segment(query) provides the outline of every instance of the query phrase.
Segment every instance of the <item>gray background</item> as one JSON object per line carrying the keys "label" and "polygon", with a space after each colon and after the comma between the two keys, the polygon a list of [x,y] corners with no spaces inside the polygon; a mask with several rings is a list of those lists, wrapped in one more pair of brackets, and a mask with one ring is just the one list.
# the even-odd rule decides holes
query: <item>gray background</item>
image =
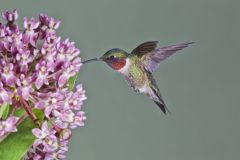
{"label": "gray background", "polygon": [[83,60],[101,55],[110,48],[119,47],[130,51],[140,43],[149,40],[159,40],[161,46],[183,41],[195,41],[196,44],[173,56],[164,62],[155,74],[158,83],[168,107],[173,114],[165,116],[160,112],[153,102],[143,95],[136,94],[129,89],[122,77],[104,64],[94,63],[87,65],[82,68],[78,82],[83,84],[87,91],[88,100],[84,106],[88,117],[85,128],[75,129],[68,154],[68,160],[148,160],[214,160],[239,159],[240,155],[240,108],[239,103],[240,77],[239,73],[240,49],[240,21],[239,0],[100,0],[96,1],[64,0],[0,0],[0,10],[18,8],[20,15],[20,22],[22,23],[23,16],[36,16],[40,13],[45,12],[61,20],[62,24],[59,33],[64,37],[70,37],[81,50]]}

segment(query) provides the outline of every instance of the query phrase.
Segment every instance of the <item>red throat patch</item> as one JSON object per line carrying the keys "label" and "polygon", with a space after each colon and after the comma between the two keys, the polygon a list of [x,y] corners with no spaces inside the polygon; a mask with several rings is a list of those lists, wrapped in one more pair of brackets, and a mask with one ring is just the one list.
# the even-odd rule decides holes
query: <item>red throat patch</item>
{"label": "red throat patch", "polygon": [[119,70],[125,66],[126,65],[126,61],[125,58],[120,58],[122,59],[117,59],[112,61],[111,65],[113,69],[118,70]]}

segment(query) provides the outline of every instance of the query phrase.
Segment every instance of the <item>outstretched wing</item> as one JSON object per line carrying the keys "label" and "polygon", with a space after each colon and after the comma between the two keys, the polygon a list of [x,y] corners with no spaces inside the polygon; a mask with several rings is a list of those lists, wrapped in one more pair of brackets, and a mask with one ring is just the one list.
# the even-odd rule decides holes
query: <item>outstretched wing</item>
{"label": "outstretched wing", "polygon": [[135,48],[132,52],[132,54],[134,54],[138,56],[144,64],[146,69],[151,72],[154,72],[158,67],[160,63],[168,57],[180,50],[187,47],[191,44],[194,42],[192,42],[180,43],[168,46],[166,46],[161,48],[157,48],[157,41],[150,41],[142,44]]}
{"label": "outstretched wing", "polygon": [[147,41],[149,42],[145,42],[141,44],[132,51],[131,53],[137,55],[139,57],[140,57],[149,53],[155,50],[157,46],[158,41]]}

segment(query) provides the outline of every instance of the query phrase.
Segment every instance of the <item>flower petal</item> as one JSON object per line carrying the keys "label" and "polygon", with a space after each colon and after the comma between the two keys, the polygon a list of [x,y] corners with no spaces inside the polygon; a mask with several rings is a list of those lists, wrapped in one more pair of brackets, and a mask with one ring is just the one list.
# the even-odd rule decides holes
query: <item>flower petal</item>
{"label": "flower petal", "polygon": [[43,136],[42,131],[40,129],[36,128],[32,129],[32,131],[33,135],[37,137],[38,138],[42,138]]}
{"label": "flower petal", "polygon": [[61,87],[67,83],[68,79],[69,78],[65,75],[67,74],[63,74],[59,77],[58,82],[59,87]]}

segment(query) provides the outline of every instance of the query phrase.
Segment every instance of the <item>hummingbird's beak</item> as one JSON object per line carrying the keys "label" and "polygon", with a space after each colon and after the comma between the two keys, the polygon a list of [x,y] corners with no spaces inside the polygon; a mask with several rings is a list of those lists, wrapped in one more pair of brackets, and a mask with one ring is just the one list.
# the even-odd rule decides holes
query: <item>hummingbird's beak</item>
{"label": "hummingbird's beak", "polygon": [[94,58],[92,59],[86,60],[82,62],[83,64],[95,61],[99,61],[103,59],[100,57],[96,57],[98,58]]}

